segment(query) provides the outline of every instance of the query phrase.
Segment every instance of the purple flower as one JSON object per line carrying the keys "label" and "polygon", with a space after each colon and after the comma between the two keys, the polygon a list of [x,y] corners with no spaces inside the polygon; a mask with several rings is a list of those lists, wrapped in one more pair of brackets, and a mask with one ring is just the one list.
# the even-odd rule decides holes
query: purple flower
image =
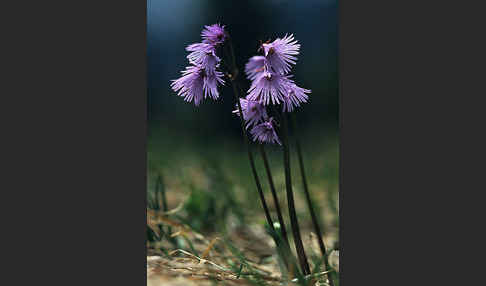
{"label": "purple flower", "polygon": [[203,87],[204,81],[203,77],[202,68],[198,66],[190,66],[185,68],[187,69],[182,72],[182,77],[172,82],[171,86],[174,91],[179,93],[177,95],[184,97],[184,101],[190,102],[194,101],[195,105],[198,106],[202,100],[204,95],[203,92]]}
{"label": "purple flower", "polygon": [[253,141],[257,141],[261,143],[277,143],[281,146],[281,143],[278,137],[273,124],[274,124],[273,118],[270,118],[269,120],[253,127],[250,132],[251,133],[253,137]]}
{"label": "purple flower", "polygon": [[190,63],[201,66],[205,69],[207,73],[214,73],[214,72],[220,61],[220,58],[216,56],[215,49],[212,45],[204,43],[195,43],[197,44],[192,44],[186,47],[186,50],[191,52],[187,57]]}
{"label": "purple flower", "polygon": [[247,76],[248,79],[253,81],[254,80],[258,77],[258,75],[262,74],[264,70],[265,58],[264,56],[253,56],[253,57],[249,59],[248,63],[245,66],[245,72]]}
{"label": "purple flower", "polygon": [[224,73],[217,71],[212,72],[214,73],[205,73],[204,78],[203,88],[204,90],[204,97],[210,96],[211,98],[215,100],[219,98],[219,93],[217,88],[219,83],[220,84],[224,85],[223,74]]}
{"label": "purple flower", "polygon": [[[256,101],[248,100],[249,99],[240,98],[241,110],[242,108],[243,116],[244,121],[245,120],[246,124],[246,128],[247,128],[252,125],[255,125],[260,122],[267,119],[268,117],[264,106]],[[236,114],[240,117],[239,111],[237,106],[236,105],[236,109],[232,112]]]}
{"label": "purple flower", "polygon": [[201,35],[203,39],[203,43],[211,44],[212,45],[216,45],[220,44],[224,42],[227,36],[225,30],[224,32],[224,27],[219,24],[215,24],[208,26],[206,25],[201,34]]}
{"label": "purple flower", "polygon": [[298,59],[294,56],[299,54],[300,44],[297,43],[292,34],[289,36],[285,35],[283,39],[278,38],[274,41],[270,43],[265,43],[262,45],[267,62],[268,66],[272,68],[275,72],[280,73],[287,74],[290,70],[291,64],[296,64],[294,63]]}
{"label": "purple flower", "polygon": [[284,94],[283,101],[283,112],[292,112],[295,107],[299,107],[300,103],[304,103],[308,101],[308,97],[307,93],[311,93],[311,90],[305,89],[297,86],[293,81],[289,81],[289,83],[287,86],[287,92],[288,93]]}
{"label": "purple flower", "polygon": [[264,105],[268,105],[271,101],[272,104],[279,104],[283,99],[283,95],[287,93],[288,88],[287,87],[289,81],[288,76],[268,71],[264,71],[261,75],[258,75],[256,79],[252,83],[248,92],[247,99],[253,100],[258,102]]}
{"label": "purple flower", "polygon": [[222,73],[217,71],[211,74],[207,74],[202,66],[188,66],[182,73],[182,77],[172,82],[171,86],[174,91],[179,93],[177,95],[184,97],[184,101],[190,102],[194,101],[195,105],[198,106],[202,100],[208,96],[216,100],[219,96],[217,88],[217,83],[224,84]]}

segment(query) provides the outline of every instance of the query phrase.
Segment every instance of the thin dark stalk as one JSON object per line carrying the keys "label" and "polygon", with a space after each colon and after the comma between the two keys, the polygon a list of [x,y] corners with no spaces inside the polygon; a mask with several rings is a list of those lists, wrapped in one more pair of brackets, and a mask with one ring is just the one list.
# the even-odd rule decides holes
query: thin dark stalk
{"label": "thin dark stalk", "polygon": [[[325,245],[323,241],[322,233],[315,213],[310,195],[308,188],[303,160],[300,143],[298,136],[295,136],[296,148],[299,162],[300,172],[301,174],[306,201],[311,215],[314,230],[318,238],[318,242],[324,261],[325,271],[330,270],[328,261],[328,257]],[[297,130],[297,125],[296,120],[294,115],[291,115],[292,125],[294,132]],[[330,286],[334,286],[334,283],[331,277],[332,276],[327,274]]]}
{"label": "thin dark stalk", "polygon": [[232,62],[234,69],[234,78],[236,78],[238,74],[238,71],[236,63],[236,59],[234,53],[234,51],[231,38],[228,39],[230,50]]}
{"label": "thin dark stalk", "polygon": [[159,190],[161,182],[160,181],[160,175],[159,175],[156,180],[155,185],[155,202],[153,203],[153,207],[156,211],[160,210],[160,205]]}
{"label": "thin dark stalk", "polygon": [[239,98],[237,90],[235,85],[232,80],[232,85],[235,98],[238,108],[241,120],[242,133],[247,150],[251,168],[257,188],[262,204],[269,227],[274,231],[274,227],[273,222],[268,209],[259,179],[256,169],[252,152],[249,144],[247,135],[245,131],[245,127],[244,122],[243,115]]}
{"label": "thin dark stalk", "polygon": [[310,274],[310,270],[301,237],[296,213],[294,203],[294,199],[291,182],[290,158],[289,154],[288,133],[288,127],[287,120],[285,112],[281,117],[282,119],[283,149],[285,172],[287,199],[291,224],[291,226],[293,233],[294,241],[300,264],[304,275]]}
{"label": "thin dark stalk", "polygon": [[[162,173],[157,176],[155,187],[155,199],[154,208],[157,212],[161,210],[161,201],[162,203],[162,209],[163,213],[168,211],[167,201],[164,182],[163,180]],[[169,241],[175,245],[177,245],[177,244],[176,240],[172,237],[171,236],[172,232],[172,228],[171,226],[167,226],[167,232],[164,231],[164,229],[163,225],[159,224],[158,226],[161,236],[166,236],[168,241]]]}
{"label": "thin dark stalk", "polygon": [[267,175],[274,202],[276,209],[279,222],[283,239],[285,240],[288,245],[288,241],[286,229],[281,210],[279,201],[276,192],[272,176],[271,171],[266,154],[265,149],[263,144],[260,144],[260,150],[263,160]]}
{"label": "thin dark stalk", "polygon": [[[236,86],[236,84],[232,79],[232,85],[240,116],[241,122],[242,132],[244,139],[245,144],[247,148],[250,164],[262,205],[264,210],[265,216],[271,232],[276,244],[277,249],[282,248],[281,239],[276,231],[265,199],[256,169],[253,156],[248,139],[246,132],[243,115],[238,93]],[[283,253],[282,257],[283,261],[289,270],[289,266],[288,256],[284,255],[290,251],[289,245],[287,240],[282,240],[284,245]],[[288,249],[288,251],[284,250]]]}
{"label": "thin dark stalk", "polygon": [[[162,210],[165,212],[169,211],[168,210],[167,199],[165,190],[165,186],[164,184],[162,175],[159,175],[158,178],[159,189],[161,194],[162,204]],[[156,203],[159,204],[159,202]]]}
{"label": "thin dark stalk", "polygon": [[[166,195],[165,186],[163,179],[162,174],[159,174],[158,179],[159,190],[161,195],[162,203],[162,211],[167,213],[168,209],[167,199]],[[171,226],[168,226],[168,236],[170,237],[172,233],[172,229]],[[159,200],[157,197],[157,204],[159,210],[160,208],[159,204]]]}
{"label": "thin dark stalk", "polygon": [[240,98],[236,84],[235,80],[236,80],[238,74],[238,70],[235,63],[233,48],[229,38],[228,40],[230,47],[230,51],[233,68],[231,71],[230,77],[231,85],[233,89],[233,93],[238,109],[240,116],[241,127],[245,145],[247,147],[247,151],[250,164],[259,195],[261,200],[262,204],[268,224],[272,231],[275,231],[272,218],[271,218],[262,189],[261,185],[256,169],[252,152],[248,141],[248,137],[246,133],[245,123],[242,110],[241,105],[239,98]]}
{"label": "thin dark stalk", "polygon": [[[232,65],[233,65],[232,74],[230,75],[230,79],[233,90],[233,93],[237,104],[241,125],[242,133],[244,140],[244,142],[247,148],[248,156],[255,181],[262,205],[264,210],[265,216],[271,232],[276,244],[278,251],[279,249],[283,253],[282,257],[283,261],[289,270],[290,268],[289,257],[292,261],[290,249],[287,239],[283,240],[282,239],[276,231],[265,199],[256,169],[253,156],[247,134],[246,132],[245,123],[241,106],[236,79],[239,72],[235,62],[234,52],[231,40],[230,38],[228,39]],[[282,241],[283,241],[284,246],[282,249]]]}

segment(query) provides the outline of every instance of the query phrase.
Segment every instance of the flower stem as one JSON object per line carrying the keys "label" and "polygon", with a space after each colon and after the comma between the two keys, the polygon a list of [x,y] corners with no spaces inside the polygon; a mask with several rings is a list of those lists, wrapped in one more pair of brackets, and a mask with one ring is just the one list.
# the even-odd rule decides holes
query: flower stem
{"label": "flower stem", "polygon": [[[324,271],[330,270],[328,261],[328,257],[325,245],[323,241],[322,233],[314,210],[307,183],[303,161],[300,143],[298,136],[295,136],[296,148],[299,162],[300,172],[301,174],[306,201],[311,215],[314,230],[318,238],[318,243],[324,260],[324,264],[325,268]],[[295,115],[291,115],[292,124],[292,128],[295,132],[297,129],[297,125]],[[333,280],[331,279],[331,275],[328,275],[328,278],[330,286],[334,286]]]}
{"label": "flower stem", "polygon": [[307,260],[301,237],[296,213],[294,203],[294,199],[291,182],[290,158],[289,154],[288,133],[287,115],[284,112],[281,117],[282,117],[283,150],[285,171],[287,198],[289,213],[294,240],[295,245],[298,256],[299,262],[302,268],[302,272],[306,275],[310,274],[310,269]]}
{"label": "flower stem", "polygon": [[234,53],[230,37],[228,36],[229,47],[230,51],[232,66],[230,81],[233,89],[233,93],[238,109],[240,116],[241,127],[245,145],[246,145],[249,159],[252,171],[257,188],[262,204],[268,224],[272,231],[276,232],[275,231],[272,219],[269,212],[262,189],[261,185],[256,169],[253,156],[248,139],[245,126],[245,121],[243,117],[243,114],[240,101],[240,97],[238,91],[235,80],[236,80],[238,74],[238,70],[235,61]]}
{"label": "flower stem", "polygon": [[267,175],[274,202],[276,209],[278,218],[280,225],[282,236],[288,245],[288,241],[286,229],[281,210],[279,201],[276,192],[272,176],[271,171],[266,154],[265,149],[263,144],[259,144],[260,148],[261,155],[263,160]]}
{"label": "flower stem", "polygon": [[[238,109],[240,116],[241,126],[245,144],[247,148],[249,161],[260,198],[263,207],[267,222],[272,233],[272,236],[275,242],[277,249],[281,254],[282,259],[287,268],[294,266],[289,264],[289,258],[292,260],[291,254],[287,238],[283,239],[281,238],[275,229],[262,189],[256,169],[253,156],[246,131],[241,104],[239,99],[239,95],[236,87],[236,83],[232,77],[231,81],[233,89],[234,96],[237,103]],[[284,245],[282,246],[282,240]]]}
{"label": "flower stem", "polygon": [[[159,174],[157,181],[158,181],[159,190],[161,194],[162,206],[162,210],[165,212],[169,211],[168,210],[167,199],[165,190],[165,186],[162,174]],[[157,206],[159,203],[158,198],[157,200]]]}
{"label": "flower stem", "polygon": [[231,80],[235,98],[238,108],[240,114],[242,131],[243,136],[245,144],[247,148],[248,155],[252,171],[254,178],[260,197],[265,214],[268,223],[270,228],[274,231],[274,227],[273,222],[268,209],[262,189],[261,185],[256,169],[252,152],[249,144],[247,135],[245,129],[244,120],[238,93],[235,83]]}
{"label": "flower stem", "polygon": [[[251,148],[246,131],[244,117],[241,106],[236,79],[239,72],[236,63],[232,42],[230,37],[228,37],[229,47],[229,52],[233,69],[230,69],[232,73],[230,79],[233,90],[233,92],[237,105],[240,116],[241,127],[244,140],[248,153],[248,155],[252,171],[260,198],[263,207],[267,222],[272,233],[272,236],[275,242],[277,249],[281,255],[281,257],[288,270],[296,268],[295,259],[292,255],[286,235],[284,240],[276,231],[271,217],[269,212],[256,169],[252,152],[251,153]],[[279,221],[281,221],[281,227],[285,230],[283,222],[279,216]],[[289,258],[291,263],[289,263]]]}

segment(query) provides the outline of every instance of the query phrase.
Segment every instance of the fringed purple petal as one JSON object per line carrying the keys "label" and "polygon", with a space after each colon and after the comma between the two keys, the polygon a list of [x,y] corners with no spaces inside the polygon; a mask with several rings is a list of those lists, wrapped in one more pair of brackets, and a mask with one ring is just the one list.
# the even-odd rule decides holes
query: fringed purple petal
{"label": "fringed purple petal", "polygon": [[263,48],[265,57],[267,61],[268,66],[276,72],[284,74],[288,74],[291,68],[291,64],[295,64],[297,59],[295,56],[299,54],[300,44],[297,43],[292,34],[289,36],[285,35],[283,39],[278,38],[274,41],[270,43],[263,44]]}
{"label": "fringed purple petal", "polygon": [[220,84],[224,84],[223,73],[216,71],[212,73],[207,73],[202,66],[188,66],[182,73],[182,77],[176,80],[173,80],[170,87],[188,102],[194,102],[197,107],[200,104],[204,98],[209,97],[213,99],[219,99],[218,86]]}
{"label": "fringed purple petal", "polygon": [[253,81],[254,80],[260,75],[264,72],[265,57],[263,56],[253,56],[253,57],[249,59],[248,63],[245,66],[245,72],[247,76],[248,79]]}
{"label": "fringed purple petal", "polygon": [[[265,107],[261,104],[256,101],[248,100],[249,99],[240,98],[240,103],[243,114],[243,118],[246,123],[246,128],[253,126],[259,123],[268,118]],[[239,111],[237,105],[236,108],[237,109],[232,112],[240,116]]]}
{"label": "fringed purple petal", "polygon": [[302,103],[306,103],[309,97],[308,97],[307,93],[311,93],[311,90],[305,89],[297,86],[293,81],[289,81],[289,83],[287,87],[287,92],[284,96],[283,99],[283,112],[292,112],[296,107],[300,107],[301,102]]}
{"label": "fringed purple petal", "polygon": [[227,36],[223,26],[219,24],[212,24],[214,25],[205,26],[201,34],[201,36],[203,39],[203,43],[205,43],[213,45],[218,45],[224,42],[225,41]]}
{"label": "fringed purple petal", "polygon": [[278,137],[275,129],[274,126],[273,118],[270,118],[268,121],[264,122],[253,127],[250,132],[252,136],[253,141],[263,143],[276,143],[280,145],[281,145],[281,143]]}
{"label": "fringed purple petal", "polygon": [[185,68],[187,69],[182,72],[182,77],[176,80],[173,80],[171,86],[174,91],[178,93],[178,95],[183,97],[185,101],[190,102],[194,101],[195,105],[198,106],[203,98],[203,84],[204,84],[202,68],[197,66],[190,66]]}
{"label": "fringed purple petal", "polygon": [[186,47],[186,50],[191,52],[187,57],[190,63],[201,66],[205,69],[207,73],[213,73],[218,66],[221,59],[216,55],[214,46],[209,44],[201,43],[196,43],[190,45]]}
{"label": "fringed purple petal", "polygon": [[265,71],[254,80],[248,91],[248,99],[256,101],[264,105],[267,105],[271,103],[275,105],[283,101],[283,97],[287,92],[287,85],[288,77],[280,74],[271,72]]}
{"label": "fringed purple petal", "polygon": [[218,86],[219,84],[223,84],[224,85],[223,75],[224,74],[218,71],[214,71],[214,73],[205,74],[204,79],[203,87],[204,91],[204,99],[208,96],[215,100],[219,98]]}

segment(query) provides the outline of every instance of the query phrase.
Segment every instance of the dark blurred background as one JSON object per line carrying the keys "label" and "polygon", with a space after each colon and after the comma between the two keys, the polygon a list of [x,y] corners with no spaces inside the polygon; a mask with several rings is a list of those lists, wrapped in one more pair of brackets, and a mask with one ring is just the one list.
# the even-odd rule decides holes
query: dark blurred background
{"label": "dark blurred background", "polygon": [[[239,122],[231,113],[234,103],[230,86],[223,87],[219,101],[205,100],[199,108],[185,102],[170,89],[170,80],[180,78],[180,71],[188,65],[185,48],[189,44],[201,41],[200,34],[204,26],[215,23],[224,24],[232,37],[239,68],[242,72],[245,64],[251,56],[256,55],[259,41],[281,37],[292,32],[301,45],[301,53],[298,61],[292,72],[298,85],[312,90],[309,103],[299,110],[299,123],[304,132],[336,132],[338,115],[337,34],[337,2],[332,0],[308,0],[304,1],[274,0],[242,1],[148,0],[147,13],[148,116],[149,134],[162,128],[169,132],[175,132],[173,140],[177,140],[177,133],[193,136],[196,140],[201,137],[240,137]],[[249,81],[245,81],[245,88],[249,88]]]}
{"label": "dark blurred background", "polygon": [[[232,38],[244,89],[249,88],[250,82],[243,77],[244,65],[250,57],[257,54],[259,42],[293,33],[301,45],[297,63],[292,70],[298,85],[311,90],[310,101],[296,111],[299,127],[296,133],[301,139],[308,175],[315,192],[338,191],[338,178],[339,138],[338,134],[337,3],[331,0],[317,0],[295,1],[285,0],[247,1],[147,0],[148,132],[148,195],[153,190],[155,177],[162,173],[166,179],[170,195],[180,194],[214,189],[208,182],[212,172],[218,174],[216,181],[227,182],[223,188],[231,187],[241,202],[248,201],[250,207],[259,205],[242,138],[239,119],[230,112],[235,108],[231,85],[221,88],[219,101],[207,99],[198,107],[188,103],[170,89],[171,80],[177,79],[188,64],[185,46],[201,41],[200,33],[204,26],[216,23],[225,25]],[[275,181],[280,190],[284,185],[281,148],[267,145],[268,154],[275,174]],[[300,187],[297,169],[293,169],[295,184]],[[261,158],[257,157],[257,168],[264,174]],[[292,153],[294,166],[298,166],[294,153]],[[251,195],[240,190],[247,190]]]}
{"label": "dark blurred background", "polygon": [[[338,165],[339,161],[337,43],[337,2],[328,0],[308,0],[304,1],[274,0],[243,1],[147,0],[147,57],[148,103],[147,180],[149,201],[154,201],[157,188],[156,180],[162,175],[164,188],[167,192],[169,208],[175,208],[180,202],[190,198],[179,218],[199,230],[214,230],[220,233],[231,215],[235,215],[240,222],[250,220],[252,215],[260,223],[265,222],[242,139],[239,119],[232,112],[235,104],[230,84],[221,88],[219,101],[207,99],[198,107],[191,103],[187,103],[170,88],[171,80],[177,79],[188,64],[185,46],[201,41],[200,35],[204,25],[219,23],[225,25],[232,38],[244,89],[248,89],[250,82],[244,78],[244,66],[248,59],[257,54],[259,42],[277,38],[292,33],[301,45],[297,63],[291,70],[298,85],[311,90],[310,101],[296,110],[299,128],[292,135],[301,138],[302,146],[310,190],[322,212],[328,232],[327,237],[337,236],[338,223]],[[282,147],[273,145],[266,145],[276,188],[281,199],[285,199],[285,183],[283,168]],[[299,218],[303,227],[310,228],[310,220],[302,195],[302,182],[298,171],[295,150],[291,143],[291,156],[293,179]],[[262,161],[254,143],[255,160],[265,193],[269,192]],[[275,212],[271,202],[270,209]]]}

